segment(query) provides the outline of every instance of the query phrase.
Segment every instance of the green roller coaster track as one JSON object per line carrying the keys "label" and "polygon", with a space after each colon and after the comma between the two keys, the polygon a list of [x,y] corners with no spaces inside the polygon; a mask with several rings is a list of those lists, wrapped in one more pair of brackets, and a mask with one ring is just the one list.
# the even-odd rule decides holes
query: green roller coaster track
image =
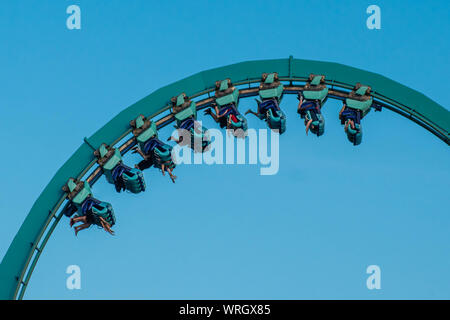
{"label": "green roller coaster track", "polygon": [[[173,117],[169,112],[169,102],[172,97],[184,91],[190,98],[198,98],[197,105],[199,109],[207,107],[215,99],[209,95],[215,89],[215,81],[230,78],[235,86],[239,86],[241,98],[258,95],[258,87],[251,84],[259,84],[262,73],[278,72],[281,81],[285,83],[284,93],[297,93],[308,78],[311,73],[325,75],[325,82],[330,88],[329,97],[342,100],[358,82],[371,86],[374,103],[404,116],[425,128],[450,146],[450,111],[418,92],[378,74],[335,63],[296,59],[291,56],[287,59],[278,59],[242,62],[201,72],[161,88],[121,112],[90,137],[84,139],[82,144],[57,172],[37,199],[12,242],[0,265],[0,299],[22,299],[36,264],[45,246],[62,215],[61,207],[66,201],[66,195],[61,188],[70,177],[83,178],[96,163],[93,151],[103,143],[114,146],[131,134],[129,121],[142,114],[150,118],[162,116],[156,120],[159,129],[173,121]],[[93,185],[101,175],[101,169],[97,167],[86,179]],[[135,143],[134,138],[130,138],[119,147],[122,154],[126,153]]]}

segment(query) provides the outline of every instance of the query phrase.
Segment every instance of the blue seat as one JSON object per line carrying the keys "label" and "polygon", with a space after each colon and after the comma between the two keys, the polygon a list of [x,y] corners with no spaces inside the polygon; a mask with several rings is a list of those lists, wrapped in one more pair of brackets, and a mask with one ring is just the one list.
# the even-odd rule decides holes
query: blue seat
{"label": "blue seat", "polygon": [[[359,145],[362,141],[362,127],[360,122],[361,120],[361,111],[357,109],[349,108],[351,107],[346,107],[341,114],[341,123],[348,126],[346,132],[348,140],[354,145]],[[355,129],[353,129],[349,123],[350,119],[354,122]]]}
{"label": "blue seat", "polygon": [[258,116],[261,120],[265,120],[268,124],[269,128],[279,130],[280,134],[285,132],[286,128],[286,117],[283,111],[279,108],[277,100],[273,98],[268,99],[264,99],[262,102],[257,100],[258,104]]}
{"label": "blue seat", "polygon": [[92,197],[88,197],[83,203],[81,207],[81,215],[88,217],[87,221],[96,225],[101,226],[100,217],[104,219],[111,227],[115,224],[116,220],[113,208],[109,203],[98,200]]}
{"label": "blue seat", "polygon": [[362,126],[359,124],[355,123],[355,129],[352,129],[350,125],[348,126],[347,133],[347,137],[350,142],[354,145],[359,145],[362,141]]}
{"label": "blue seat", "polygon": [[145,191],[146,187],[143,175],[141,170],[135,168],[131,168],[121,163],[114,168],[112,175],[113,181],[117,192],[122,192],[120,191],[127,190],[136,194]]}

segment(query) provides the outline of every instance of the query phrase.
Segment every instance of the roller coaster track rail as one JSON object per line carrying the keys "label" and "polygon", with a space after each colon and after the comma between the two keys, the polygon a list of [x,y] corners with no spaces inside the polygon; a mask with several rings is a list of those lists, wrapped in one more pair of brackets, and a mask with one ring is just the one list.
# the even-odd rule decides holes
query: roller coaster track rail
{"label": "roller coaster track rail", "polygon": [[280,81],[284,84],[284,94],[296,94],[302,90],[310,74],[325,75],[325,82],[329,88],[328,97],[343,101],[358,82],[370,86],[373,99],[373,106],[376,110],[389,109],[415,122],[429,131],[450,146],[450,111],[418,92],[378,74],[335,63],[297,59],[291,56],[287,59],[279,59],[242,62],[201,72],[161,88],[121,112],[90,137],[84,139],[82,144],[71,157],[67,160],[50,181],[32,207],[6,253],[0,266],[0,299],[22,299],[37,263],[49,239],[63,215],[63,208],[68,204],[67,195],[61,188],[69,178],[86,179],[92,186],[102,176],[102,169],[97,164],[93,152],[103,143],[118,147],[122,155],[126,153],[137,144],[128,122],[141,114],[156,121],[157,128],[160,129],[175,121],[169,105],[170,98],[183,92],[196,102],[198,110],[208,108],[214,101],[215,81],[230,78],[239,91],[239,98],[257,96],[262,73],[278,72]]}

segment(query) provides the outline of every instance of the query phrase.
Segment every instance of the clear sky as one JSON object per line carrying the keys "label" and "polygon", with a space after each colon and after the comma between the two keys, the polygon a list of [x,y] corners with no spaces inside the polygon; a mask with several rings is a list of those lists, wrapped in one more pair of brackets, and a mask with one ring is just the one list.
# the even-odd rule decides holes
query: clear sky
{"label": "clear sky", "polygon": [[[363,143],[355,148],[348,142],[338,120],[339,102],[328,101],[323,110],[326,121],[326,131],[323,137],[305,136],[303,123],[295,113],[297,99],[288,95],[281,104],[287,115],[287,132],[280,137],[280,172],[273,176],[259,176],[259,166],[180,166],[175,169],[178,179],[175,186],[155,169],[144,172],[149,191],[140,195],[119,194],[103,179],[93,188],[95,197],[113,203],[117,218],[114,237],[94,228],[81,232],[76,239],[67,218],[62,219],[37,266],[25,298],[32,299],[106,299],[110,298],[183,299],[390,299],[397,298],[450,299],[450,217],[449,213],[450,150],[446,144],[416,124],[388,110],[378,113],[371,112],[363,121],[364,132]],[[48,1],[7,1],[0,8],[0,122],[2,182],[0,186],[0,258],[4,254],[35,200],[57,170],[81,144],[83,136],[89,136],[119,112],[156,89],[199,71],[247,60],[293,57],[337,62],[379,73],[421,92],[447,108],[449,104],[450,5],[448,1],[131,1]],[[82,290],[66,290],[66,267],[73,264],[79,265],[82,273]],[[66,7],[72,4],[81,6],[82,30],[67,30],[66,25]],[[372,3],[381,7],[382,30],[368,30],[366,9]],[[381,290],[368,290],[366,268],[374,264],[381,267]],[[249,127],[264,128],[265,124],[253,117],[248,117]],[[253,99],[241,101],[241,110],[255,106]],[[133,155],[124,157],[128,164],[134,164],[139,158]],[[216,127],[208,118],[205,127]],[[163,140],[171,131],[161,130]]]}

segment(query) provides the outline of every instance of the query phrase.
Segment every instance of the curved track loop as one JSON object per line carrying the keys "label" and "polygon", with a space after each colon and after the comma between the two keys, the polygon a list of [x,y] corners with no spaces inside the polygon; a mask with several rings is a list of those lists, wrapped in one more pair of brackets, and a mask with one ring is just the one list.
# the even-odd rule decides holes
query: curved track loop
{"label": "curved track loop", "polygon": [[[70,177],[83,178],[96,162],[93,152],[103,143],[115,146],[130,134],[129,121],[141,114],[151,118],[161,116],[157,121],[158,129],[174,121],[168,106],[171,97],[183,92],[192,98],[197,98],[198,109],[206,108],[214,99],[209,95],[214,92],[215,81],[230,78],[235,86],[240,89],[240,97],[257,96],[259,87],[251,85],[259,82],[263,72],[278,72],[280,79],[285,85],[285,93],[294,94],[301,90],[310,73],[323,74],[329,89],[329,97],[342,100],[357,82],[371,86],[375,104],[396,112],[421,125],[450,146],[450,112],[424,95],[378,74],[335,63],[296,59],[291,58],[285,59],[267,60],[243,62],[201,72],[159,89],[121,112],[89,138],[84,138],[84,142],[57,172],[36,201],[10,246],[0,266],[0,299],[22,299],[34,268],[45,246],[62,215],[60,208],[66,200],[66,194],[60,189]],[[96,168],[86,179],[93,185],[102,175],[100,168]],[[126,153],[136,143],[133,137],[120,146],[121,154]]]}

